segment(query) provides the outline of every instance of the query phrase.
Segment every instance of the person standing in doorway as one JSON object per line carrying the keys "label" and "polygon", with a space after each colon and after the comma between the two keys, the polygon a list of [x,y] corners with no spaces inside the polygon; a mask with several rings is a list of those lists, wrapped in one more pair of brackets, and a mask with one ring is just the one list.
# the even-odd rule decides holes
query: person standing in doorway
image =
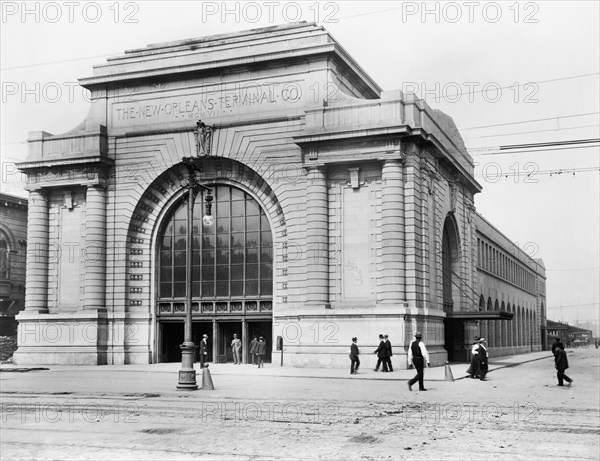
{"label": "person standing in doorway", "polygon": [[378,360],[374,371],[378,371],[380,365],[382,364],[382,372],[388,372],[387,366],[387,362],[386,358],[387,352],[386,345],[384,339],[383,334],[380,334],[379,337],[380,342],[378,348],[373,352],[377,354]]}
{"label": "person standing in doorway", "polygon": [[258,342],[257,338],[255,335],[250,343],[250,347],[249,351],[251,356],[252,364],[255,365],[256,363],[256,349]]}
{"label": "person standing in doorway", "polygon": [[258,363],[258,367],[264,367],[264,363],[263,359],[265,354],[266,354],[266,344],[264,341],[263,336],[259,337],[259,342],[257,343],[256,350],[257,359]]}
{"label": "person standing in doorway", "polygon": [[237,336],[237,334],[234,334],[233,337],[231,344],[233,354],[234,364],[241,364],[241,345],[242,347],[241,341]]}
{"label": "person standing in doorway", "polygon": [[360,351],[357,345],[357,337],[352,337],[352,343],[350,347],[350,351],[351,367],[351,371],[350,369],[351,374],[357,374],[358,368],[359,370],[360,362],[359,357]]}
{"label": "person standing in doorway", "polygon": [[392,347],[391,343],[388,338],[388,334],[384,335],[384,340],[386,347],[386,364],[389,372],[393,372],[392,361],[391,363],[392,351]]}
{"label": "person standing in doorway", "polygon": [[200,366],[201,370],[204,366],[205,362],[207,362],[208,357],[207,352],[207,347],[208,335],[204,334],[199,346],[200,364]]}
{"label": "person standing in doorway", "polygon": [[572,384],[573,380],[565,374],[565,370],[569,367],[566,352],[563,348],[557,347],[555,351],[555,367],[557,370],[558,386],[563,386],[563,381],[567,381],[568,385]]}
{"label": "person standing in doorway", "polygon": [[409,391],[412,391],[412,385],[418,381],[420,391],[426,391],[424,384],[424,367],[426,363],[428,368],[430,366],[429,359],[429,355],[425,345],[422,341],[422,334],[418,331],[415,335],[415,340],[410,345],[408,351],[408,356],[409,368],[416,367],[417,375],[408,381],[408,385]]}

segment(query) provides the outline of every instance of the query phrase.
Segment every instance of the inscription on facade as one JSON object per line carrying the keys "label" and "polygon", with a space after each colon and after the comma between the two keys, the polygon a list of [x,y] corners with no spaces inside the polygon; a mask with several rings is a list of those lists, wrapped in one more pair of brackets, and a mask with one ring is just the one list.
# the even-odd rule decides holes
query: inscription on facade
{"label": "inscription on facade", "polygon": [[129,97],[127,101],[113,103],[112,108],[112,125],[125,124],[168,122],[182,120],[194,120],[212,118],[240,112],[250,112],[285,104],[298,104],[303,96],[303,82],[298,80],[282,82],[263,82],[259,83],[249,82],[216,91],[214,86],[206,89],[196,95],[166,96],[159,98],[146,99],[134,95]]}

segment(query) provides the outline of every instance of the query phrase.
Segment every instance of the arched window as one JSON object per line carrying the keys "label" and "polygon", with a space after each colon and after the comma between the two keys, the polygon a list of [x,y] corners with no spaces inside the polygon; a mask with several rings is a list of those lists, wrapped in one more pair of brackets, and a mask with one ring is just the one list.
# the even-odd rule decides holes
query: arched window
{"label": "arched window", "polygon": [[[221,299],[225,298],[246,299],[272,299],[273,283],[273,250],[271,229],[267,217],[259,205],[250,195],[235,187],[224,185],[212,186],[214,198],[213,213],[215,220],[214,225],[206,226],[202,223],[203,205],[201,195],[197,198],[194,209],[193,236],[192,277],[193,281],[192,294],[194,299]],[[158,286],[158,296],[160,300],[169,300],[186,297],[186,217],[187,206],[185,200],[181,200],[173,209],[167,217],[159,235]]]}
{"label": "arched window", "polygon": [[4,233],[0,233],[0,278],[5,279],[10,279],[10,249],[7,238]]}

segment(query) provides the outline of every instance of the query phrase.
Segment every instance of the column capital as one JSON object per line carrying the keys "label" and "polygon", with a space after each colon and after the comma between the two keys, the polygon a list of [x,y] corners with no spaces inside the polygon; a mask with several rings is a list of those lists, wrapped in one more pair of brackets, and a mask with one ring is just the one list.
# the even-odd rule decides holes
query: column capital
{"label": "column capital", "polygon": [[381,160],[383,166],[390,165],[397,165],[403,167],[406,161],[406,157],[402,154],[401,156],[387,157],[386,157]]}
{"label": "column capital", "polygon": [[306,164],[302,167],[310,174],[312,172],[319,172],[325,174],[327,170],[327,166],[325,164],[321,163],[309,163],[311,164]]}
{"label": "column capital", "polygon": [[107,184],[105,183],[90,183],[92,184],[87,184],[87,190],[94,189],[101,191],[106,191],[107,189]]}

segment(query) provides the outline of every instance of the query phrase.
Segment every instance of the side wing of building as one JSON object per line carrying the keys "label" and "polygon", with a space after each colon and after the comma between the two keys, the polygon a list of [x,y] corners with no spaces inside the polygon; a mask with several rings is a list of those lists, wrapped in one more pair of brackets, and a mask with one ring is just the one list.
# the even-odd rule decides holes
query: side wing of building
{"label": "side wing of building", "polygon": [[546,324],[546,280],[545,269],[542,259],[533,259],[529,252],[537,252],[535,244],[520,246],[510,240],[480,214],[476,214],[477,276],[477,288],[479,312],[505,312],[512,315],[512,319],[483,321],[480,330],[482,336],[486,338],[492,355],[505,355],[545,349],[546,338],[545,332]]}

